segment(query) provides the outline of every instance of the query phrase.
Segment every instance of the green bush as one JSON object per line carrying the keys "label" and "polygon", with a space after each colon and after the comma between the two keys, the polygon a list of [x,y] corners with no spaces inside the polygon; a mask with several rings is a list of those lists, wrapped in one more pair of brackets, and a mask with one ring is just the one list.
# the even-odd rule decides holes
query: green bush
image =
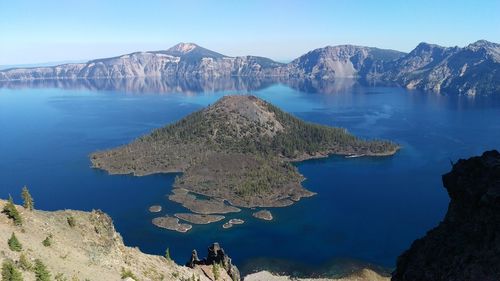
{"label": "green bush", "polygon": [[23,279],[20,271],[16,269],[15,265],[14,264],[11,260],[5,260],[2,264],[2,272],[1,270],[2,276],[2,281],[23,281]]}
{"label": "green bush", "polygon": [[165,258],[168,260],[166,261],[171,261],[170,251],[169,248],[167,248],[165,254]]}
{"label": "green bush", "polygon": [[67,222],[69,226],[73,228],[74,227],[76,226],[76,222],[74,217],[73,216],[69,216],[68,218],[67,216]]}
{"label": "green bush", "polygon": [[22,245],[17,238],[15,234],[16,233],[12,233],[11,237],[8,239],[8,243],[9,249],[13,251],[20,252],[22,249]]}
{"label": "green bush", "polygon": [[37,281],[50,281],[51,279],[51,275],[44,263],[41,260],[37,259],[36,258],[34,267],[35,279]]}
{"label": "green bush", "polygon": [[42,245],[46,247],[48,247],[52,245],[52,234],[50,234],[42,241]]}
{"label": "green bush", "polygon": [[21,253],[19,260],[19,266],[22,270],[27,271],[28,271],[32,270],[32,266],[33,267],[24,253]]}
{"label": "green bush", "polygon": [[213,265],[212,263],[212,269],[214,277],[215,280],[219,280],[220,276],[219,267],[215,262]]}
{"label": "green bush", "polygon": [[54,279],[57,281],[68,281],[68,280],[64,275],[63,273],[59,273],[55,275]]}
{"label": "green bush", "polygon": [[137,278],[131,271],[131,270],[123,268],[122,267],[121,276],[122,279],[131,278],[135,280],[137,280]]}
{"label": "green bush", "polygon": [[8,217],[13,220],[16,225],[22,225],[22,219],[17,209],[14,204],[12,197],[9,194],[9,199],[7,203],[5,205],[3,209],[3,213],[7,214]]}

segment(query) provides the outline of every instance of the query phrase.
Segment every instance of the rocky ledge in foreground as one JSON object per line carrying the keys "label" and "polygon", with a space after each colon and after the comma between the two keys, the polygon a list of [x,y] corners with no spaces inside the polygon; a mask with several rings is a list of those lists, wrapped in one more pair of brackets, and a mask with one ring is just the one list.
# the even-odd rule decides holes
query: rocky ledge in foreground
{"label": "rocky ledge in foreground", "polygon": [[415,241],[409,250],[399,257],[396,270],[393,274],[392,281],[451,280],[457,281],[476,280],[487,281],[500,280],[500,153],[496,151],[487,151],[481,156],[458,161],[453,167],[452,171],[442,176],[443,183],[451,199],[445,218],[437,227],[428,232],[426,236]]}
{"label": "rocky ledge in foreground", "polygon": [[[16,225],[6,212],[0,213],[0,265],[11,260],[16,270],[21,272],[23,280],[43,280],[34,278],[33,267],[36,260],[41,261],[54,280],[121,280],[123,275],[133,276],[133,280],[193,280],[210,281],[201,271],[178,265],[164,257],[142,253],[139,249],[125,246],[120,234],[116,232],[111,217],[100,211],[85,212],[72,210],[56,211],[49,211],[29,210],[17,205],[15,207],[22,219],[22,225]],[[10,248],[7,242],[14,233],[20,245],[15,251]],[[0,210],[3,210],[7,202],[0,199]],[[41,243],[50,236],[50,245]],[[230,281],[229,277],[221,280]]]}
{"label": "rocky ledge in foreground", "polygon": [[[304,178],[290,162],[326,156],[330,154],[381,156],[393,155],[399,149],[398,145],[388,141],[373,140],[369,141],[357,138],[342,128],[329,127],[305,122],[254,96],[235,95],[223,97],[213,105],[194,113],[171,125],[155,130],[127,145],[106,151],[98,152],[91,155],[93,167],[103,169],[112,174],[124,174],[145,175],[164,172],[183,172],[182,176],[177,178],[174,184],[174,193],[169,198],[184,205],[195,213],[210,214],[238,211],[237,207],[281,207],[290,205],[304,197],[314,195],[300,184]],[[196,199],[198,196],[209,197],[205,200]]]}

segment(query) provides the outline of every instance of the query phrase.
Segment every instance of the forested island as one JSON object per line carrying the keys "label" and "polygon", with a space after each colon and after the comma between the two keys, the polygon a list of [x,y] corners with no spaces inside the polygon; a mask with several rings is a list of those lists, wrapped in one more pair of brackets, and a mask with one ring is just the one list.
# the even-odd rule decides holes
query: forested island
{"label": "forested island", "polygon": [[[291,162],[327,156],[332,154],[374,156],[388,156],[397,152],[399,146],[393,142],[380,140],[362,140],[349,133],[346,129],[331,127],[305,122],[254,96],[244,95],[224,96],[214,104],[194,113],[175,123],[156,130],[149,134],[141,137],[129,144],[110,150],[95,152],[90,156],[93,167],[105,170],[112,174],[133,174],[138,176],[156,173],[183,172],[182,176],[176,178],[173,193],[169,198],[182,204],[193,212],[205,214],[235,212],[240,211],[235,207],[278,207],[290,205],[294,202],[314,194],[302,187],[303,177]],[[195,195],[208,196],[208,200],[199,198]]]}

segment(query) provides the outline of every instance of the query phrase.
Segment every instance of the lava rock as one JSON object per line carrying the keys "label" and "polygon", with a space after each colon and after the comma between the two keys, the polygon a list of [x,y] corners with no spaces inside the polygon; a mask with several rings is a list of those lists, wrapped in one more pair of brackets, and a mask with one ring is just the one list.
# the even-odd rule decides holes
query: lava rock
{"label": "lava rock", "polygon": [[442,176],[444,186],[447,190],[451,200],[444,220],[435,228],[428,232],[426,236],[415,241],[408,250],[399,257],[392,279],[394,281],[452,280],[456,281],[477,280],[487,281],[500,280],[500,153],[496,151],[487,151],[481,156],[459,161],[453,165],[452,171]]}
{"label": "lava rock", "polygon": [[196,250],[193,250],[190,260],[185,264],[192,269],[198,265],[210,265],[217,264],[223,267],[226,271],[233,281],[241,281],[240,273],[237,267],[233,265],[230,257],[225,253],[223,248],[217,243],[213,243],[208,249],[207,257],[203,260],[199,260]]}

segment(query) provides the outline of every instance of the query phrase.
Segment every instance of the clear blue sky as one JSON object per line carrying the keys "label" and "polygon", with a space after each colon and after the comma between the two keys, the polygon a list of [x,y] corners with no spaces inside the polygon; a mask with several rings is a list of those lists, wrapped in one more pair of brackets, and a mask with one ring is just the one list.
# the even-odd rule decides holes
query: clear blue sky
{"label": "clear blue sky", "polygon": [[165,49],[179,42],[192,42],[227,55],[244,55],[248,54],[265,56],[280,60],[289,60],[315,48],[346,43],[409,51],[422,41],[449,46],[464,46],[481,38],[500,43],[500,0],[418,0],[413,1],[397,0],[367,0],[363,1],[349,0],[261,0],[150,0],[133,1],[125,0],[0,0],[0,65],[88,59],[112,56],[135,51]]}

